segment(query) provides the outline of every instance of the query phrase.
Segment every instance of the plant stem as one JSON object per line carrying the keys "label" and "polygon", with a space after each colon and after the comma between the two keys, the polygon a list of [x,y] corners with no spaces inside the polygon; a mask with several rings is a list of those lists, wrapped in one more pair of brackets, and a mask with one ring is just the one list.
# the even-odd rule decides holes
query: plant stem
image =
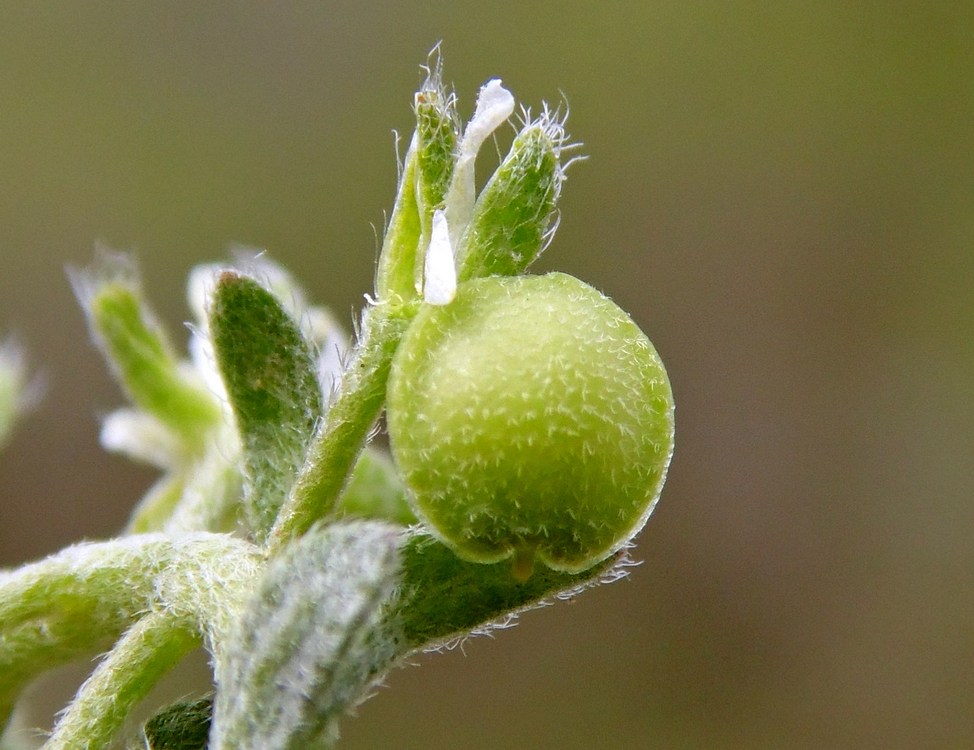
{"label": "plant stem", "polygon": [[146,615],[121,638],[84,684],[57,724],[51,737],[43,746],[44,750],[85,750],[98,747],[107,747],[129,713],[145,696],[160,678],[191,650],[200,645],[200,639],[190,623],[175,621],[171,614],[157,612]]}
{"label": "plant stem", "polygon": [[[250,543],[221,534],[193,533],[180,535],[142,534],[104,542],[80,544],[45,559],[13,571],[0,571],[0,733],[24,685],[37,674],[75,657],[98,652],[107,647],[145,612],[169,611],[168,628],[177,630],[192,622],[194,631],[204,633],[211,650],[217,650],[235,621],[237,608],[251,587],[262,560],[262,554]],[[145,684],[152,683],[152,662]],[[139,671],[134,661],[128,668]]]}
{"label": "plant stem", "polygon": [[122,630],[122,624],[115,618],[92,618],[92,623],[84,623],[80,628],[76,618],[66,616],[9,627],[5,626],[0,633],[1,646],[0,653],[0,736],[21,692],[30,681],[45,670],[79,657],[92,656],[107,649]]}
{"label": "plant stem", "polygon": [[382,409],[392,359],[403,333],[419,307],[418,303],[404,304],[383,303],[368,309],[363,317],[363,328],[361,338],[343,375],[338,396],[330,408],[309,449],[305,465],[279,515],[269,537],[269,547],[273,550],[305,532],[317,520],[331,513]]}

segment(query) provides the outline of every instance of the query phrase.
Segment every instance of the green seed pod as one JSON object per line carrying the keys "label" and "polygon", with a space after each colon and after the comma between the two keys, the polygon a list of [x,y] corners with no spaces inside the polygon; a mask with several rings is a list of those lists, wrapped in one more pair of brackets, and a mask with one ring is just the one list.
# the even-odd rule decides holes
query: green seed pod
{"label": "green seed pod", "polygon": [[406,333],[393,361],[387,396],[388,426],[392,450],[418,516],[464,560],[493,563],[513,555],[515,576],[529,577],[535,556],[552,569],[580,573],[619,550],[643,527],[660,493],[673,449],[673,400],[666,372],[651,342],[618,306],[589,286],[571,276],[555,273],[543,276],[487,277],[461,283],[454,300],[446,306],[424,306]]}

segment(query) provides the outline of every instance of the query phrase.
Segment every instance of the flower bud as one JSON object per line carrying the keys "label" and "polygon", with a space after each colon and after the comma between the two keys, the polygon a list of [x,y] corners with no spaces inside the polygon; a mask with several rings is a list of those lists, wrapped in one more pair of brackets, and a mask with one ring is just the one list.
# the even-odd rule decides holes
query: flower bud
{"label": "flower bud", "polygon": [[526,125],[516,137],[507,156],[484,187],[473,208],[473,213],[457,248],[458,279],[463,280],[489,275],[515,275],[524,272],[543,250],[556,224],[554,219],[564,173],[560,158],[566,137],[560,121],[547,113],[537,121]]}
{"label": "flower bud", "polygon": [[195,453],[202,449],[205,435],[220,420],[220,406],[195,373],[177,359],[165,330],[157,321],[142,294],[133,262],[125,256],[102,252],[94,268],[72,274],[75,291],[87,315],[92,334],[121,385],[135,405],[171,430]]}
{"label": "flower bud", "polygon": [[453,175],[457,136],[457,127],[454,96],[443,87],[438,65],[430,70],[429,76],[415,97],[414,107],[416,125],[402,169],[396,201],[383,244],[377,275],[377,291],[379,300],[413,300],[422,287],[423,257],[431,237],[433,212],[442,206]]}

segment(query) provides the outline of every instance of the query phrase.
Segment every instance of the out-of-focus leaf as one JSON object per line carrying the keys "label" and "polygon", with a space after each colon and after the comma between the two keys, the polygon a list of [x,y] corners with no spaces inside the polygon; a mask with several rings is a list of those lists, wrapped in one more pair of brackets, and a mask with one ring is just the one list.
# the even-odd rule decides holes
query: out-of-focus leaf
{"label": "out-of-focus leaf", "polygon": [[134,746],[129,750],[206,750],[212,715],[212,699],[205,698],[192,701],[179,702],[167,707],[148,720],[143,727],[142,745]]}

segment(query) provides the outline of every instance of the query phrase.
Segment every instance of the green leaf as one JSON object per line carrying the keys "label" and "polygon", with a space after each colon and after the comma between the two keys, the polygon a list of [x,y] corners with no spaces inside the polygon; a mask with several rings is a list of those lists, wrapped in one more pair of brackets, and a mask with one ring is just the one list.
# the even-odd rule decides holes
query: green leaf
{"label": "green leaf", "polygon": [[462,561],[452,550],[418,527],[403,532],[401,539],[403,568],[398,600],[389,617],[395,618],[401,631],[402,656],[411,651],[435,648],[456,638],[490,630],[493,624],[505,624],[518,613],[541,605],[550,598],[570,598],[585,588],[624,577],[628,558],[622,552],[579,574],[568,574],[541,567],[526,580],[516,578],[509,563],[485,564]]}
{"label": "green leaf", "polygon": [[231,640],[226,655],[216,663],[217,691],[212,742],[213,750],[276,750],[331,747],[337,738],[337,719],[359,700],[365,688],[385,670],[397,652],[398,642],[387,634],[383,618],[384,607],[392,595],[400,573],[398,526],[360,522],[314,528],[272,560],[257,590],[241,617],[238,631]]}
{"label": "green leaf", "polygon": [[212,698],[204,698],[196,700],[180,702],[170,705],[148,720],[143,727],[142,743],[138,748],[132,747],[131,750],[205,750],[211,725],[212,707]]}
{"label": "green leaf", "polygon": [[209,324],[216,358],[235,416],[244,449],[247,482],[245,500],[249,524],[256,538],[263,541],[271,528],[301,466],[322,411],[322,399],[312,351],[298,327],[275,296],[253,279],[233,271],[225,271],[219,278],[211,300]]}
{"label": "green leaf", "polygon": [[513,616],[554,596],[567,595],[598,582],[621,577],[622,555],[575,576],[541,569],[526,582],[518,581],[507,564],[491,565],[465,562],[419,527],[407,530],[381,522],[351,521],[312,529],[274,558],[250,602],[245,605],[237,633],[231,636],[226,652],[216,660],[217,689],[212,746],[214,750],[244,749],[331,748],[337,737],[337,721],[364,698],[383,674],[401,659],[418,650],[438,647],[456,638],[489,629],[492,622],[508,623]]}

